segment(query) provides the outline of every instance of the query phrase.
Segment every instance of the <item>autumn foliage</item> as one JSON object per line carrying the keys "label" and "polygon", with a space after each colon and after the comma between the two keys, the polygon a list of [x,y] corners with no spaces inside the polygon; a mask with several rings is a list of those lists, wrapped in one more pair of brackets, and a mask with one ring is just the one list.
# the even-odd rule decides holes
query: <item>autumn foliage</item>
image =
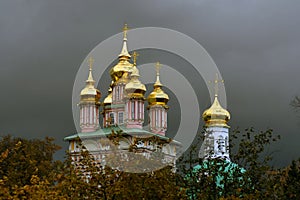
{"label": "autumn foliage", "polygon": [[[84,171],[77,170],[67,152],[65,161],[53,161],[53,155],[60,147],[55,145],[52,138],[30,140],[8,136],[2,137],[0,141],[0,199],[73,199],[167,199],[255,199],[300,199],[300,161],[293,161],[290,166],[277,170],[269,165],[271,158],[266,149],[271,143],[276,142],[279,138],[273,134],[272,130],[258,131],[251,128],[241,132],[237,130],[232,133],[231,161],[240,167],[231,170],[230,174],[225,170],[228,163],[216,160],[207,168],[200,168],[195,171],[194,165],[203,165],[204,160],[196,157],[198,149],[192,147],[189,154],[181,159],[176,172],[170,167],[147,173],[127,173],[105,166],[95,165],[88,151],[82,151],[80,164],[86,167]],[[216,178],[223,177],[217,185]],[[241,172],[241,168],[246,169]]]}

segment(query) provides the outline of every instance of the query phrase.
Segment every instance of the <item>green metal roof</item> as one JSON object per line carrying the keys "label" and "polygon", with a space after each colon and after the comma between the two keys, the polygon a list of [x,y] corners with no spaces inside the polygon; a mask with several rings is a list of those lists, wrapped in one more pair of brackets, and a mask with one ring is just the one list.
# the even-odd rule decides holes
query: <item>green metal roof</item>
{"label": "green metal roof", "polygon": [[[201,174],[205,175],[205,173],[209,173],[211,177],[211,175],[215,176],[215,182],[217,187],[225,189],[224,188],[224,181],[239,181],[243,179],[242,175],[246,172],[246,170],[237,164],[230,161],[217,158],[218,159],[203,160],[203,162],[194,166],[192,170],[193,178],[188,174],[185,176],[185,180],[192,181],[192,179],[196,178],[196,182],[198,180],[197,173],[201,173]],[[188,188],[187,193],[190,198],[190,199],[194,199],[196,197],[194,193],[192,191],[191,193],[191,188]]]}
{"label": "green metal roof", "polygon": [[[65,137],[64,140],[67,141],[72,140],[78,138],[85,139],[90,138],[94,138],[105,137],[111,134],[113,129],[114,133],[115,132],[122,130],[122,132],[125,134],[136,135],[142,136],[143,135],[155,136],[160,138],[163,140],[168,140],[171,138],[157,134],[155,134],[146,130],[142,129],[134,128],[127,128],[124,126],[112,126],[108,128],[101,128],[94,132],[78,133]],[[179,145],[182,144],[177,141],[173,140],[172,139],[172,143]]]}

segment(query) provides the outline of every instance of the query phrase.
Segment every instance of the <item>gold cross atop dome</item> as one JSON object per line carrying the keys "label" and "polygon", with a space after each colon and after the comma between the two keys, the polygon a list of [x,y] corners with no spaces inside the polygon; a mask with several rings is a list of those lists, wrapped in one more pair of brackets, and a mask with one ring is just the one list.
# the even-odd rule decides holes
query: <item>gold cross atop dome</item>
{"label": "gold cross atop dome", "polygon": [[161,68],[161,64],[158,62],[157,61],[155,67],[156,65],[156,72],[157,76],[159,76],[160,68]]}
{"label": "gold cross atop dome", "polygon": [[127,32],[129,29],[127,25],[127,23],[125,23],[123,29],[124,39],[127,38]]}
{"label": "gold cross atop dome", "polygon": [[[220,80],[217,72],[216,74],[216,78],[214,81],[215,97],[213,102],[210,108],[204,111],[203,116],[202,114],[203,119],[205,122],[205,126],[209,127],[210,126],[225,127],[229,128],[229,126],[227,124],[230,118],[230,114],[227,110],[222,107],[218,99],[218,85],[219,83],[223,84],[224,82],[224,80]],[[211,81],[210,81],[211,83],[213,82]]]}
{"label": "gold cross atop dome", "polygon": [[156,81],[153,86],[154,86],[154,89],[150,94],[147,99],[150,106],[159,105],[161,105],[165,107],[166,108],[168,108],[167,103],[169,99],[169,96],[163,91],[162,86],[163,86],[160,81],[160,74],[161,64],[158,62],[157,61],[155,65],[156,69]]}
{"label": "gold cross atop dome", "polygon": [[94,60],[91,55],[88,60],[87,60],[89,68],[89,74],[87,82],[91,83],[92,85],[94,82],[92,74],[92,69],[94,61]]}
{"label": "gold cross atop dome", "polygon": [[220,83],[224,83],[224,80],[220,79],[219,80],[219,76],[217,72],[216,75],[216,77],[214,81],[214,88],[215,96],[218,96],[219,87],[218,84]]}
{"label": "gold cross atop dome", "polygon": [[162,85],[160,81],[160,72],[161,64],[158,62],[157,61],[155,65],[156,69],[156,81],[154,85],[154,87],[161,87]]}
{"label": "gold cross atop dome", "polygon": [[136,66],[137,57],[140,55],[135,51],[133,53],[133,57],[134,65]]}
{"label": "gold cross atop dome", "polygon": [[93,66],[94,60],[92,57],[89,57],[88,62],[89,70],[91,71]]}
{"label": "gold cross atop dome", "polygon": [[[93,95],[95,99],[92,101],[98,102],[98,99],[100,99],[101,95],[100,91],[96,89],[94,84],[95,82],[92,75],[92,69],[94,61],[94,60],[91,55],[86,61],[88,63],[89,71],[87,81],[86,79],[86,84],[85,88],[81,91],[80,95],[84,98],[87,96],[85,95]],[[88,101],[86,98],[84,101]]]}

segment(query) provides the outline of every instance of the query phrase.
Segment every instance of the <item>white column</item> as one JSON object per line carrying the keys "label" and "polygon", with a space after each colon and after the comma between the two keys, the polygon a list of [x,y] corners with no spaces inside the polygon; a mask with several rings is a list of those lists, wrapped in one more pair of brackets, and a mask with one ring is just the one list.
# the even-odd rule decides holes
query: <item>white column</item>
{"label": "white column", "polygon": [[86,117],[85,114],[85,106],[84,104],[82,108],[83,116],[83,124],[85,124]]}
{"label": "white column", "polygon": [[138,104],[136,103],[139,103],[135,100],[134,99],[135,107],[135,120],[133,121],[136,121],[138,117]]}
{"label": "white column", "polygon": [[82,125],[83,121],[83,113],[82,106],[80,106],[80,125]]}
{"label": "white column", "polygon": [[93,110],[91,105],[89,105],[89,111],[90,115],[89,120],[89,124],[92,125],[93,123],[92,119],[93,121]]}
{"label": "white column", "polygon": [[143,122],[145,119],[144,114],[145,110],[144,106],[145,106],[144,102],[142,102],[142,118]]}

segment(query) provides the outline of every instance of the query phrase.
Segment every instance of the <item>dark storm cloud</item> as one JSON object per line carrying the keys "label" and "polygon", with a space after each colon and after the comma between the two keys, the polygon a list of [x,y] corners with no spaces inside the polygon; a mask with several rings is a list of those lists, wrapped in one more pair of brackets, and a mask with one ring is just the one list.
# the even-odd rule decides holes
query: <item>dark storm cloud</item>
{"label": "dark storm cloud", "polygon": [[[243,127],[254,126],[260,129],[270,127],[283,136],[281,143],[273,148],[281,150],[276,158],[281,166],[285,164],[293,158],[299,157],[298,144],[300,139],[298,118],[288,104],[293,96],[300,93],[299,88],[300,82],[299,75],[300,69],[298,65],[300,57],[300,18],[299,14],[300,2],[294,1],[236,1],[232,0],[222,1],[201,1],[197,0],[181,1],[168,0],[162,1],[102,1],[50,1],[34,0],[20,1],[9,0],[0,2],[0,88],[1,92],[0,133],[5,134],[9,133],[17,136],[36,137],[53,136],[66,148],[66,144],[61,141],[63,137],[75,131],[71,110],[71,99],[73,83],[77,71],[83,59],[97,44],[110,36],[119,32],[125,21],[132,27],[156,26],[174,29],[190,36],[203,45],[219,67],[225,81],[228,100],[228,108],[232,113],[231,127]],[[204,80],[191,80],[196,84],[203,108],[209,105],[209,100],[205,86],[200,86]],[[163,62],[178,68],[188,64],[174,57]],[[141,58],[141,63],[151,61],[146,59]],[[106,88],[99,88],[105,93]]]}

